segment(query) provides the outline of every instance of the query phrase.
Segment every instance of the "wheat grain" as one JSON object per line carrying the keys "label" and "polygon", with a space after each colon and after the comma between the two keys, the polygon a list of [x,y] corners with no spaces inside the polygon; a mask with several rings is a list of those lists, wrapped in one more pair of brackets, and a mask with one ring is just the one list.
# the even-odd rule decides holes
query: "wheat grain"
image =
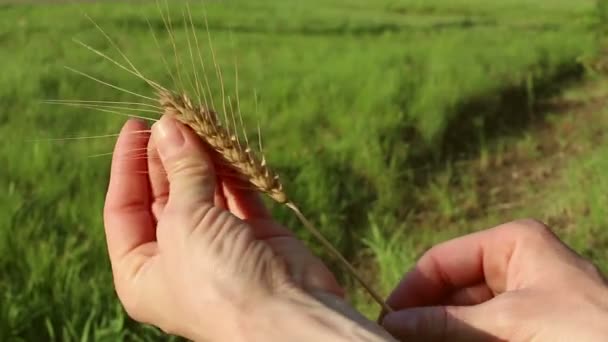
{"label": "wheat grain", "polygon": [[282,204],[287,202],[288,200],[278,176],[267,167],[265,157],[259,160],[251,148],[241,145],[237,138],[226,130],[221,124],[212,110],[195,106],[187,96],[182,94],[175,94],[164,90],[159,92],[159,102],[164,109],[164,113],[173,116],[178,120],[190,127],[232,167],[247,181],[258,190],[269,195],[274,200]]}

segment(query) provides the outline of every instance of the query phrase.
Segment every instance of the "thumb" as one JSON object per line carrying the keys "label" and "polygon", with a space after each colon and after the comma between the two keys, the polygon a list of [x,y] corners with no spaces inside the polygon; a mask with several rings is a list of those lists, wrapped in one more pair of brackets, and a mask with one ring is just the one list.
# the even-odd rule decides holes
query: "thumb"
{"label": "thumb", "polygon": [[203,204],[213,204],[216,178],[212,162],[200,138],[190,129],[170,116],[165,115],[152,126],[152,136],[156,144],[161,161],[166,172],[169,183],[169,198],[168,202],[172,205],[189,208],[194,207],[199,207]]}
{"label": "thumb", "polygon": [[440,306],[411,308],[390,313],[385,316],[382,323],[385,329],[398,339],[405,341],[477,341],[488,341],[499,340],[494,334],[496,322],[494,314],[495,310],[487,303],[474,306]]}

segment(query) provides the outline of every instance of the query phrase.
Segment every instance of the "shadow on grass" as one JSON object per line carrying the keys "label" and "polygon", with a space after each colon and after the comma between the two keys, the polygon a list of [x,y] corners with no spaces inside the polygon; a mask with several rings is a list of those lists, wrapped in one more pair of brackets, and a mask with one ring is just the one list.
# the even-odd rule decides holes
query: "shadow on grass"
{"label": "shadow on grass", "polygon": [[[421,165],[411,175],[415,186],[425,186],[434,175],[444,169],[447,164],[459,160],[475,158],[483,146],[490,146],[497,141],[509,137],[516,137],[543,123],[547,115],[554,112],[554,108],[545,104],[549,99],[557,95],[566,86],[581,80],[584,75],[584,69],[581,64],[564,64],[552,75],[502,89],[497,92],[491,92],[472,98],[456,107],[454,118],[448,125],[441,139],[413,151],[406,163],[410,165]],[[406,141],[417,141],[422,138],[411,128],[403,136]]]}
{"label": "shadow on grass", "polygon": [[[363,35],[377,36],[392,33],[445,30],[456,29],[466,29],[479,27],[496,26],[496,22],[489,20],[475,20],[468,18],[461,18],[457,19],[446,19],[426,24],[388,23],[383,23],[362,25],[353,23],[344,23],[333,26],[316,25],[312,24],[293,27],[286,25],[255,25],[208,22],[208,28],[209,32],[226,32],[250,34],[274,34],[289,35],[322,36]],[[151,20],[150,23],[138,17],[133,16],[129,17],[125,16],[118,22],[113,22],[133,28],[147,30],[152,27],[155,32],[162,32],[166,30],[165,24],[160,20]],[[172,23],[172,30],[185,30],[184,21],[178,20]],[[192,24],[196,29],[204,32],[208,29],[205,23],[198,20]]]}
{"label": "shadow on grass", "polygon": [[[414,143],[424,140],[413,126],[397,128],[395,132],[387,132],[386,136],[391,137],[399,131],[400,137],[391,148],[395,153],[409,143],[414,148],[407,157],[398,161],[400,165],[399,169],[406,170],[400,179],[393,179],[395,196],[388,204],[380,204],[382,214],[395,218],[397,221],[406,219],[412,209],[419,210],[423,204],[417,196],[426,190],[437,176],[446,170],[446,166],[458,161],[478,158],[479,152],[484,145],[490,146],[506,138],[519,136],[543,124],[547,115],[555,112],[555,108],[546,105],[548,99],[554,98],[565,86],[581,80],[584,75],[584,68],[577,64],[566,64],[549,76],[502,89],[497,92],[489,92],[464,102],[454,109],[455,113],[441,140],[425,144]],[[329,191],[336,198],[331,198],[331,203],[335,203],[342,216],[333,219],[343,227],[337,231],[327,230],[328,237],[348,259],[354,260],[363,247],[362,232],[369,227],[367,215],[378,199],[374,186],[366,186],[369,182],[349,164],[338,164],[330,158],[319,156],[320,161],[317,165],[323,165],[325,175],[338,175],[338,179],[331,182],[336,191]],[[306,212],[319,212],[313,203],[302,203]],[[347,207],[337,205],[345,198],[349,199]],[[329,261],[330,266],[339,267],[337,263]],[[297,168],[292,170],[294,177],[297,173]],[[430,207],[429,211],[438,210]],[[393,154],[386,152],[387,157]],[[281,219],[289,220],[288,216]]]}
{"label": "shadow on grass", "polygon": [[[247,34],[268,34],[314,36],[342,36],[346,35],[367,36],[381,36],[387,34],[397,34],[407,32],[422,32],[429,33],[452,30],[464,30],[493,27],[510,27],[517,30],[534,31],[558,31],[561,26],[548,24],[540,25],[529,25],[517,27],[503,24],[488,18],[475,18],[469,17],[436,19],[425,23],[406,23],[408,22],[363,24],[347,21],[330,25],[308,22],[295,26],[287,22],[273,21],[271,25],[263,22],[241,23],[231,23],[210,21],[206,24],[202,18],[194,18],[192,23],[179,18],[171,21],[171,30],[186,30],[193,26],[200,32],[225,32]],[[126,15],[118,19],[105,20],[101,18],[94,18],[102,27],[123,26],[133,29],[148,31],[151,27],[155,32],[166,32],[166,24],[160,19],[145,19],[135,15]]]}
{"label": "shadow on grass", "polygon": [[[547,105],[548,100],[555,97],[565,86],[581,80],[584,75],[584,68],[577,64],[568,64],[563,66],[550,76],[535,80],[532,87],[525,83],[505,88],[497,92],[489,92],[467,101],[456,107],[454,118],[446,128],[445,133],[440,141],[414,145],[408,157],[400,161],[402,170],[408,170],[398,179],[394,180],[395,184],[394,191],[398,193],[397,204],[381,209],[385,214],[400,220],[405,220],[412,214],[411,210],[417,211],[424,205],[417,196],[429,189],[435,178],[456,162],[478,158],[482,146],[490,146],[506,138],[520,136],[542,125],[548,114],[555,113],[555,108]],[[412,125],[405,129],[401,128],[401,140],[391,149],[399,149],[408,144],[424,140]],[[358,201],[346,213],[349,222],[356,222],[361,219],[360,213],[369,211],[369,202]],[[347,240],[348,249],[344,251],[348,258],[352,258],[363,247],[361,241],[357,239]],[[367,229],[366,221],[360,221],[349,228],[354,236],[361,235],[361,229]],[[432,212],[438,208],[426,208]],[[354,180],[350,177],[346,182]]]}

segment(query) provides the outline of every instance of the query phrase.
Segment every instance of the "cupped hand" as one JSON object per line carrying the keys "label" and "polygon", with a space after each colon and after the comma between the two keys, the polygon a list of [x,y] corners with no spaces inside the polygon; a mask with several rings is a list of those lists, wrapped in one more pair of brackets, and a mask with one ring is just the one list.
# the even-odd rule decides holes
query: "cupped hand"
{"label": "cupped hand", "polygon": [[608,288],[605,280],[595,267],[568,248],[544,224],[531,220],[524,220],[510,223],[488,230],[461,237],[436,246],[427,252],[403,279],[388,300],[388,304],[397,311],[380,318],[384,327],[395,336],[403,340],[414,341],[585,341],[608,341]]}
{"label": "cupped hand", "polygon": [[165,116],[153,125],[151,135],[146,133],[146,124],[131,120],[124,125],[116,145],[104,213],[106,236],[117,294],[129,315],[138,321],[156,325],[165,331],[193,339],[238,340],[248,319],[275,297],[288,293],[319,291],[341,296],[342,291],[330,271],[286,229],[274,222],[255,192],[229,182],[216,170],[207,149],[193,132],[170,117]]}

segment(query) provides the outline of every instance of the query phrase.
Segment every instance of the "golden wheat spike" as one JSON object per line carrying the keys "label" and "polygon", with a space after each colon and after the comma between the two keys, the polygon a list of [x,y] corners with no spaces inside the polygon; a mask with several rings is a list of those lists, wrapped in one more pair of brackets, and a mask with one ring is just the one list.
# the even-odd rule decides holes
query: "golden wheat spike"
{"label": "golden wheat spike", "polygon": [[240,173],[250,183],[258,190],[267,194],[274,200],[282,204],[286,203],[288,199],[278,178],[271,170],[260,162],[251,149],[241,146],[233,136],[219,123],[215,112],[207,109],[194,106],[191,100],[185,95],[180,95],[160,90],[159,95],[160,104],[164,109],[164,114],[168,114],[190,127],[230,165]]}
{"label": "golden wheat spike", "polygon": [[189,127],[223,158],[225,162],[233,168],[248,182],[257,190],[266,194],[278,203],[285,205],[293,211],[302,223],[347,269],[382,307],[388,312],[392,310],[363,278],[359,276],[356,270],[341,254],[305,217],[296,205],[289,200],[277,175],[268,167],[263,158],[258,158],[249,146],[244,146],[219,123],[215,111],[195,106],[186,95],[173,93],[166,91],[159,91],[159,98],[160,104],[164,109],[164,114],[170,115]]}

